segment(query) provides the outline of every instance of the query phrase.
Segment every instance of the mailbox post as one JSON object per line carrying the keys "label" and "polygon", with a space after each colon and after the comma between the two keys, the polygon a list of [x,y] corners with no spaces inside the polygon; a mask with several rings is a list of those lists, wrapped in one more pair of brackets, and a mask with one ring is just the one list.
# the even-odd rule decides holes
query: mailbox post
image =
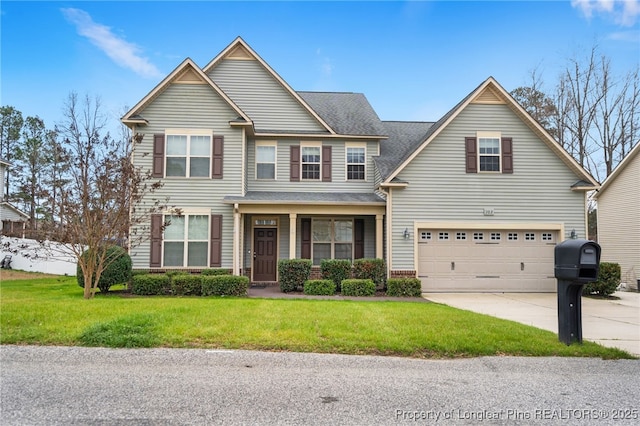
{"label": "mailbox post", "polygon": [[568,345],[574,342],[582,343],[582,331],[581,298],[583,287],[586,283],[596,281],[598,276],[601,248],[596,242],[580,239],[573,239],[564,241],[556,246],[554,254],[555,260],[555,277],[557,281],[558,315],[558,330],[559,340]]}

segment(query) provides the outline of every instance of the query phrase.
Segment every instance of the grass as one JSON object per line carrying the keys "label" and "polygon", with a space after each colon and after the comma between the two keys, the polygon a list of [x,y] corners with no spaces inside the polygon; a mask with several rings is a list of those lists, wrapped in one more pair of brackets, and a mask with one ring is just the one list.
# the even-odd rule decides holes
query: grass
{"label": "grass", "polygon": [[92,300],[84,300],[74,277],[45,276],[16,280],[3,280],[0,286],[0,344],[13,344],[121,347],[215,348],[330,353],[390,355],[423,358],[463,357],[501,355],[598,357],[607,359],[634,358],[628,353],[589,342],[568,346],[559,342],[555,333],[508,321],[456,309],[435,303],[334,301],[330,300],[193,297],[140,297],[98,293]]}

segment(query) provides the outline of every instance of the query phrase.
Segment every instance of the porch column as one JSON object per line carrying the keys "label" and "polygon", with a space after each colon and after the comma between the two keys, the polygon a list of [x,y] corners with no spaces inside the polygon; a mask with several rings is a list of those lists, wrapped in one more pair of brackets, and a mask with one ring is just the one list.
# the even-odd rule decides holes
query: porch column
{"label": "porch column", "polygon": [[240,239],[240,218],[241,214],[239,212],[238,204],[234,204],[234,214],[233,237],[233,269],[232,273],[237,276],[240,275],[240,258],[241,260],[240,252],[241,248]]}
{"label": "porch column", "polygon": [[290,239],[289,244],[290,248],[289,253],[289,259],[296,259],[296,241],[297,229],[296,224],[297,214],[293,213],[289,213],[290,225]]}
{"label": "porch column", "polygon": [[384,234],[383,229],[383,214],[377,214],[376,217],[376,258],[384,259],[384,255],[383,250],[384,250],[383,237]]}

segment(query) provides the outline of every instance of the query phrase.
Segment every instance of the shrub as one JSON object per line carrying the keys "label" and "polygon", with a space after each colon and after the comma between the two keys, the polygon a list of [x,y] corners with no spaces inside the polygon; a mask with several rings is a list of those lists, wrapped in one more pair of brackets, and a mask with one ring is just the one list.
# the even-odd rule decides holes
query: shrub
{"label": "shrub", "polygon": [[140,275],[134,275],[132,281],[132,293],[138,295],[158,295],[169,294],[171,287],[171,282],[170,277],[165,274],[142,274]]}
{"label": "shrub", "polygon": [[386,282],[386,267],[383,259],[356,259],[354,262],[353,277],[359,279],[372,279],[377,288],[381,289],[385,288]]}
{"label": "shrub", "polygon": [[342,289],[342,296],[371,296],[375,295],[376,286],[373,280],[369,279],[348,279],[342,281],[341,285]]}
{"label": "shrub", "polygon": [[387,282],[387,288],[386,295],[394,297],[420,297],[422,292],[421,291],[421,281],[417,278],[390,278]]}
{"label": "shrub", "polygon": [[228,275],[232,275],[229,271],[228,269],[222,268],[214,268],[212,269],[206,269],[202,270],[201,275],[206,276],[213,276]]}
{"label": "shrub", "polygon": [[[118,284],[127,284],[131,281],[132,273],[132,262],[130,257],[124,248],[117,246],[112,246],[107,248],[106,255],[108,259],[113,259],[104,270],[101,275],[97,286],[101,292],[108,292],[111,286]],[[84,288],[84,277],[79,263],[78,263],[76,276],[79,287]],[[82,255],[86,260],[87,251]]]}
{"label": "shrub", "polygon": [[308,280],[304,282],[304,294],[309,295],[334,295],[336,292],[336,285],[333,281],[328,279],[322,280]]}
{"label": "shrub", "polygon": [[598,274],[596,281],[585,285],[583,292],[583,294],[588,295],[594,294],[600,296],[606,297],[614,293],[620,284],[621,280],[621,266],[617,263],[600,262]]}
{"label": "shrub", "polygon": [[332,280],[335,283],[337,291],[340,291],[340,287],[342,280],[351,278],[352,269],[352,265],[349,260],[335,259],[323,259],[320,264],[322,277],[324,279]]}
{"label": "shrub", "polygon": [[184,274],[179,274],[171,277],[171,290],[174,295],[202,295],[202,276],[198,275]]}
{"label": "shrub", "polygon": [[245,276],[237,276],[226,274],[228,275],[206,275],[202,276],[202,296],[245,296],[248,294],[249,278]]}
{"label": "shrub", "polygon": [[309,279],[312,265],[312,261],[308,259],[281,259],[278,263],[279,282],[281,291],[285,292],[291,292],[296,290],[300,287],[303,287],[305,281]]}

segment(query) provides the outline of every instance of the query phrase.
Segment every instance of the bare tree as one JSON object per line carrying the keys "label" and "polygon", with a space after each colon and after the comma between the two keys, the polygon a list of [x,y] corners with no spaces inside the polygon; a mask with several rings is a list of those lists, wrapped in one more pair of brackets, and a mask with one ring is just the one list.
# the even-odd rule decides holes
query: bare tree
{"label": "bare tree", "polygon": [[149,222],[150,215],[166,208],[166,200],[153,199],[153,193],[162,185],[157,181],[152,181],[151,175],[134,166],[131,160],[133,145],[142,141],[139,135],[116,141],[105,131],[106,121],[101,112],[100,99],[87,96],[80,102],[76,94],[71,92],[64,108],[64,121],[58,128],[70,157],[69,182],[61,191],[59,202],[59,212],[61,223],[58,229],[58,239],[69,243],[84,277],[84,297],[89,299],[93,296],[102,273],[115,259],[111,257],[115,252],[107,249],[126,240],[130,246],[140,242],[139,237],[131,238],[128,231],[133,227],[140,227]]}

